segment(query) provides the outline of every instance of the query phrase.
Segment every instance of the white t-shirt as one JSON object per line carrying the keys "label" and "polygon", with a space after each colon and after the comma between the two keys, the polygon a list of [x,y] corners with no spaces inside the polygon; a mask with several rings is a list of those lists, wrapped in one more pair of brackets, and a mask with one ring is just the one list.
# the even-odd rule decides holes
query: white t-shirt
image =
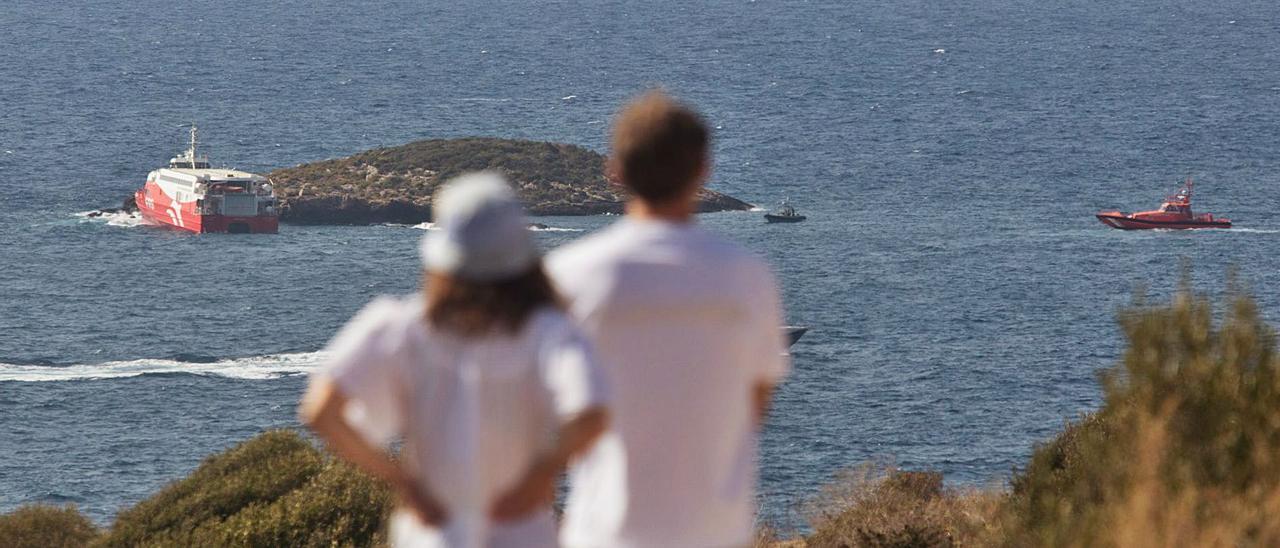
{"label": "white t-shirt", "polygon": [[549,307],[536,311],[518,334],[466,338],[433,329],[423,320],[424,306],[421,298],[396,299],[384,297],[373,301],[351,320],[329,344],[330,362],[317,374],[329,376],[351,401],[343,412],[350,423],[371,441],[382,445],[402,436],[404,464],[417,473],[448,511],[451,520],[440,529],[427,527],[405,514],[394,515],[389,528],[392,545],[432,547],[556,546],[555,524],[549,509],[518,523],[493,524],[487,519],[488,509],[500,493],[514,485],[537,454],[548,447],[560,420],[606,401],[604,383],[585,338],[564,313]]}
{"label": "white t-shirt", "polygon": [[594,341],[600,362],[612,384],[612,428],[571,471],[571,490],[560,540],[572,547],[716,547],[749,545],[753,538],[756,434],[752,393],[757,382],[778,382],[788,371],[777,284],[765,262],[752,254],[691,224],[625,220],[548,255],[548,271],[570,306],[570,312]]}

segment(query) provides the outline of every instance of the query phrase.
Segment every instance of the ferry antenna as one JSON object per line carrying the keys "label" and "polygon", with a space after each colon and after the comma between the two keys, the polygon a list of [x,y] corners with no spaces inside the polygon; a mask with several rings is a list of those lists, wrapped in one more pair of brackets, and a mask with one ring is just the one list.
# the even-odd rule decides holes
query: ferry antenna
{"label": "ferry antenna", "polygon": [[192,166],[194,169],[197,155],[197,146],[198,142],[197,133],[197,126],[193,120],[190,130],[190,153]]}

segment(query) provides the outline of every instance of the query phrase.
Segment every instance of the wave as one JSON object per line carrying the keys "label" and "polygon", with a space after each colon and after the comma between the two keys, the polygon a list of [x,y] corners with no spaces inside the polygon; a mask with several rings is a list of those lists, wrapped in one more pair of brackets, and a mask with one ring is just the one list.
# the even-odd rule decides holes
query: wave
{"label": "wave", "polygon": [[104,223],[109,226],[124,227],[134,227],[144,225],[141,215],[135,212],[92,210],[73,214],[77,217],[81,218],[82,222],[99,222]]}
{"label": "wave", "polygon": [[48,365],[0,363],[0,381],[27,382],[44,382],[126,378],[145,375],[178,374],[260,380],[308,373],[323,363],[328,356],[325,352],[278,354],[230,359],[203,361],[187,361],[171,359],[143,359],[107,362],[95,364]]}
{"label": "wave", "polygon": [[1265,229],[1243,228],[1231,228],[1226,230],[1230,232],[1245,233],[1272,234],[1276,234],[1280,233],[1280,230],[1274,229]]}
{"label": "wave", "polygon": [[[585,229],[571,228],[553,227],[539,224],[529,225],[529,230],[536,232],[581,232]],[[407,227],[420,230],[440,230],[433,222],[424,222],[416,225],[387,225],[394,226]]]}
{"label": "wave", "polygon": [[585,229],[571,228],[556,227],[541,225],[543,226],[530,226],[528,230],[536,232],[583,232]]}

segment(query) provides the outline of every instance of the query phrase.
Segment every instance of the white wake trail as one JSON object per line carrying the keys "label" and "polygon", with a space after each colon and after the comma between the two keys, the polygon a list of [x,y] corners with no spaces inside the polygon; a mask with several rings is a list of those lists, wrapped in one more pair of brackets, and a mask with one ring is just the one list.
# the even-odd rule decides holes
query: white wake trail
{"label": "white wake trail", "polygon": [[[531,225],[529,228],[530,231],[539,232],[583,232],[585,229],[571,228],[555,227],[539,225]],[[433,222],[424,222],[416,225],[388,225],[391,226],[406,227],[421,230],[440,230]]]}
{"label": "white wake trail", "polygon": [[271,379],[286,376],[307,373],[324,363],[328,355],[323,352],[280,354],[228,359],[206,363],[188,362],[164,359],[141,359],[90,364],[54,365],[24,365],[0,363],[0,381],[31,382],[45,382],[124,378],[152,374],[184,374],[242,379]]}
{"label": "white wake trail", "polygon": [[1229,232],[1244,233],[1271,234],[1276,234],[1280,233],[1280,230],[1257,229],[1249,228],[1231,228],[1226,230]]}

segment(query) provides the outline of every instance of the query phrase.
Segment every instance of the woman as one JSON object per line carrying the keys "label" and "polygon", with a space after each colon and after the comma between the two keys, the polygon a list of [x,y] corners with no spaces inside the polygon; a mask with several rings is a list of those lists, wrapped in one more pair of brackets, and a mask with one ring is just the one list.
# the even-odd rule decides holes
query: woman
{"label": "woman", "polygon": [[[571,458],[588,448],[606,426],[605,389],[585,340],[562,311],[527,228],[527,222],[509,185],[494,173],[460,176],[437,193],[433,209],[437,229],[423,238],[424,297],[376,299],[347,324],[329,345],[330,362],[314,375],[300,410],[301,417],[337,454],[391,485],[402,500],[389,525],[390,541],[396,546],[556,546],[555,525],[551,510],[556,478]],[[399,458],[392,458],[384,448],[395,438],[404,440]]]}

